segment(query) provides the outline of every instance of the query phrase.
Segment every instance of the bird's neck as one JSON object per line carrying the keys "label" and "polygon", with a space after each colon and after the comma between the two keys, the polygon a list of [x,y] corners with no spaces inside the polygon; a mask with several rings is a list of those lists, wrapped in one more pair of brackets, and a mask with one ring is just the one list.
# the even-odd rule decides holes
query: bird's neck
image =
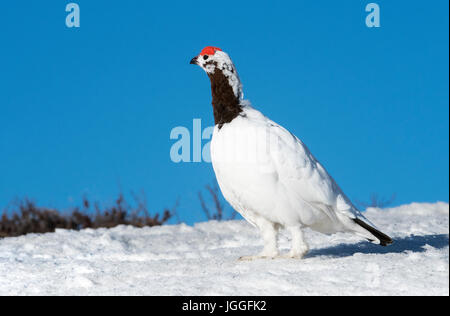
{"label": "bird's neck", "polygon": [[212,99],[213,111],[215,123],[219,129],[225,124],[230,122],[242,112],[241,100],[242,96],[241,85],[238,75],[234,69],[231,71],[227,70],[223,71],[217,67],[214,72],[208,73],[211,83]]}

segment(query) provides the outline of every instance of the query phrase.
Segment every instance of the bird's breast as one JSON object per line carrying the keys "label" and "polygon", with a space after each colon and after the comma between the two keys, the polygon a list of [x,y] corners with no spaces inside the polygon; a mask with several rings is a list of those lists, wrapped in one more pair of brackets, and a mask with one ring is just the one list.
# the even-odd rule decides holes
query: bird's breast
{"label": "bird's breast", "polygon": [[220,187],[224,196],[231,205],[239,207],[238,211],[249,211],[260,212],[265,209],[270,209],[275,202],[273,198],[274,194],[278,191],[278,176],[269,153],[264,146],[266,145],[263,130],[259,127],[245,122],[233,121],[219,129],[216,127],[214,131],[210,147],[211,151],[211,161]]}

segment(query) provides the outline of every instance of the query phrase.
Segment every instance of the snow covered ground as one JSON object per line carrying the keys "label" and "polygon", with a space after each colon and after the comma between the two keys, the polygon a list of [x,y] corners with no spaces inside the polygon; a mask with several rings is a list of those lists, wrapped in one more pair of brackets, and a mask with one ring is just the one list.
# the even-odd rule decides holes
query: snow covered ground
{"label": "snow covered ground", "polygon": [[[34,234],[15,238],[0,239],[0,295],[350,295],[449,295],[449,203],[413,204],[387,209],[369,209],[365,215],[396,240],[391,247],[380,247],[346,234],[326,236],[308,230],[307,235],[312,251],[302,260],[286,259],[262,260],[243,262],[237,260],[240,256],[257,253],[263,246],[255,228],[243,221],[213,222],[200,223],[192,227],[184,224],[140,229],[122,226],[113,229],[85,230],[79,232],[63,230],[43,235]],[[280,239],[281,246],[286,252],[289,246],[289,239],[284,235]]]}

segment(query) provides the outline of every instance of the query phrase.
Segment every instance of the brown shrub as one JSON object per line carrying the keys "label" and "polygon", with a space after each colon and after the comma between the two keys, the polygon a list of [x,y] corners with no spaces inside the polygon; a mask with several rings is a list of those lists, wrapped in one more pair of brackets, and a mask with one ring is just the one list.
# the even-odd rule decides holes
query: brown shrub
{"label": "brown shrub", "polygon": [[161,217],[160,214],[150,216],[145,202],[135,196],[136,206],[132,208],[125,200],[123,194],[120,194],[112,207],[100,208],[97,202],[94,206],[95,208],[95,213],[90,212],[90,208],[91,204],[87,198],[83,198],[83,208],[74,208],[68,215],[64,215],[56,210],[43,207],[37,207],[33,201],[26,199],[15,204],[19,208],[11,211],[12,215],[8,216],[5,212],[2,216],[0,222],[0,237],[9,237],[18,236],[30,233],[40,233],[53,232],[57,229],[69,229],[78,230],[86,228],[111,228],[120,225],[128,225],[139,227],[162,225],[166,222],[174,215],[176,206],[171,210],[165,209]]}

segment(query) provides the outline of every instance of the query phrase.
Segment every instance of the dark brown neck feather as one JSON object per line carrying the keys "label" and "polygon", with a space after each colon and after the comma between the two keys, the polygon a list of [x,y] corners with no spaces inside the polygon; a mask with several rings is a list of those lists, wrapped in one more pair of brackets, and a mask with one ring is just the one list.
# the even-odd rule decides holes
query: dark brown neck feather
{"label": "dark brown neck feather", "polygon": [[226,123],[230,122],[239,115],[242,111],[239,98],[234,94],[233,89],[230,85],[228,80],[221,70],[216,67],[214,72],[208,74],[211,82],[212,97],[212,101],[215,124],[218,125],[219,129]]}

